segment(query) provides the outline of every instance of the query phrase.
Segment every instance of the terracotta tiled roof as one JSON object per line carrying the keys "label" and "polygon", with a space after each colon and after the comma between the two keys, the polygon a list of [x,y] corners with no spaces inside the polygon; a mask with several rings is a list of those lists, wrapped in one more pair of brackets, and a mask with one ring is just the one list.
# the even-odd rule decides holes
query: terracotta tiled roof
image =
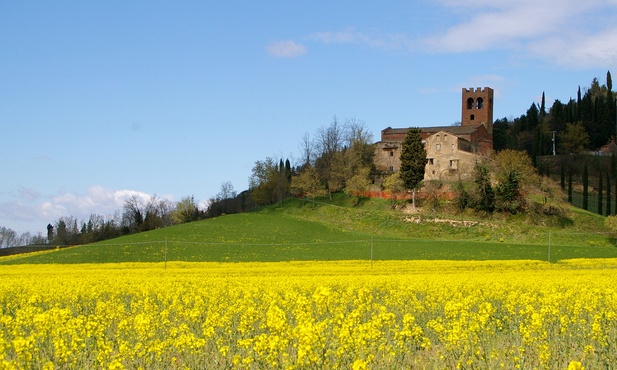
{"label": "terracotta tiled roof", "polygon": [[[476,130],[483,125],[478,125],[474,126],[448,126],[426,127],[419,127],[420,131],[426,133],[436,133],[442,131],[450,133],[454,135],[467,135],[472,133],[476,131]],[[383,130],[389,133],[398,134],[406,134],[409,128],[388,128]]]}

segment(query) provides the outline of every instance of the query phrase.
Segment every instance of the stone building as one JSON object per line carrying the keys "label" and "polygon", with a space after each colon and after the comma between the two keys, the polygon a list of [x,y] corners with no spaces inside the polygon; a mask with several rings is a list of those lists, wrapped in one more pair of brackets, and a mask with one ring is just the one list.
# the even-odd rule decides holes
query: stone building
{"label": "stone building", "polygon": [[[428,160],[425,171],[425,180],[454,180],[471,176],[476,160],[480,157],[490,155],[493,149],[493,91],[490,87],[472,89],[462,88],[461,126],[420,127],[420,134],[425,145]],[[381,140],[375,144],[375,163],[377,170],[383,173],[391,173],[399,171],[402,143],[409,128],[393,128],[389,127],[381,131]]]}

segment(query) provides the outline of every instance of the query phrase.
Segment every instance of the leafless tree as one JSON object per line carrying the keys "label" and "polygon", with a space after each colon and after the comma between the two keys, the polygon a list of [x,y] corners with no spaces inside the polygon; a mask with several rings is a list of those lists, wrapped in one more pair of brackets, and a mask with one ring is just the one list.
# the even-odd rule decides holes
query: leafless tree
{"label": "leafless tree", "polygon": [[330,156],[334,153],[341,150],[343,147],[346,135],[346,126],[340,124],[336,116],[335,115],[330,125],[326,127],[322,126],[317,131],[317,148],[321,156]]}
{"label": "leafless tree", "polygon": [[346,146],[350,148],[356,145],[362,144],[360,145],[372,144],[373,139],[373,135],[368,129],[365,122],[354,117],[346,120],[346,125],[345,123],[346,131]]}
{"label": "leafless tree", "polygon": [[308,132],[306,132],[301,139],[300,148],[302,159],[302,167],[310,166],[313,162],[314,156],[314,144]]}
{"label": "leafless tree", "polygon": [[237,194],[231,182],[229,181],[225,181],[227,182],[222,183],[220,192],[216,195],[216,199],[220,201],[221,200],[230,199],[236,197]]}
{"label": "leafless tree", "polygon": [[16,238],[17,240],[17,235],[15,231],[9,228],[4,227],[0,227],[0,248],[3,248],[15,246]]}
{"label": "leafless tree", "polygon": [[141,231],[142,225],[144,222],[144,214],[143,210],[145,207],[142,199],[136,195],[132,195],[132,196],[125,200],[123,208],[122,221],[122,225],[127,228],[129,232],[136,232]]}

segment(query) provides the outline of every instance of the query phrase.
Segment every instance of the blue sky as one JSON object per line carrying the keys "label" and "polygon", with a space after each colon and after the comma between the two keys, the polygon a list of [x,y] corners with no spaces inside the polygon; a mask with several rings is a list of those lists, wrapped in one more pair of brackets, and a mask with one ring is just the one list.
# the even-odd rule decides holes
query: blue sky
{"label": "blue sky", "polygon": [[587,87],[595,76],[604,84],[607,70],[617,73],[617,0],[545,0],[323,1],[266,1],[114,1],[0,2],[0,225],[21,232],[45,232],[47,224],[69,215],[85,220],[92,212],[107,216],[118,210],[129,195],[153,196],[177,200],[190,195],[203,202],[220,191],[221,184],[230,180],[237,192],[246,189],[254,162],[268,157],[298,159],[301,137],[331,123],[334,116],[343,121],[350,117],[364,121],[377,142],[382,128],[453,124],[460,120],[461,88],[488,86],[495,89],[495,118],[520,116],[545,92],[548,105],[574,97],[578,86]]}

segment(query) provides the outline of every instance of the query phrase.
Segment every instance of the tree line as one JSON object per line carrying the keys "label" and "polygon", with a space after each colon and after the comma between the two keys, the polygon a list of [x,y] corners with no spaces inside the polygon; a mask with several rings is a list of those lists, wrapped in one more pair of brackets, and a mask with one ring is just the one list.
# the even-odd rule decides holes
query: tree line
{"label": "tree line", "polygon": [[579,85],[576,95],[576,99],[572,98],[566,103],[557,100],[547,109],[544,92],[539,105],[533,102],[525,114],[511,120],[504,118],[496,120],[493,125],[494,139],[494,147],[496,151],[506,149],[525,150],[530,156],[535,165],[537,156],[553,154],[553,137],[555,137],[555,144],[554,149],[557,154],[576,154],[586,151],[596,150],[615,138],[617,126],[616,115],[616,93],[612,91],[612,78],[609,70],[606,76],[606,83],[601,86],[597,78],[593,79],[589,88],[581,89]]}
{"label": "tree line", "polygon": [[42,233],[34,234],[27,232],[20,235],[10,228],[0,227],[0,248],[21,246],[49,244],[56,245],[74,245],[85,244],[115,238],[121,236],[219,216],[224,213],[233,213],[247,210],[240,201],[245,194],[238,195],[230,182],[224,182],[219,193],[210,199],[206,207],[201,209],[193,196],[184,197],[179,202],[174,202],[154,196],[146,198],[134,195],[126,199],[121,210],[117,210],[110,215],[91,214],[87,220],[81,220],[73,216],[63,216],[47,225],[46,235]]}

